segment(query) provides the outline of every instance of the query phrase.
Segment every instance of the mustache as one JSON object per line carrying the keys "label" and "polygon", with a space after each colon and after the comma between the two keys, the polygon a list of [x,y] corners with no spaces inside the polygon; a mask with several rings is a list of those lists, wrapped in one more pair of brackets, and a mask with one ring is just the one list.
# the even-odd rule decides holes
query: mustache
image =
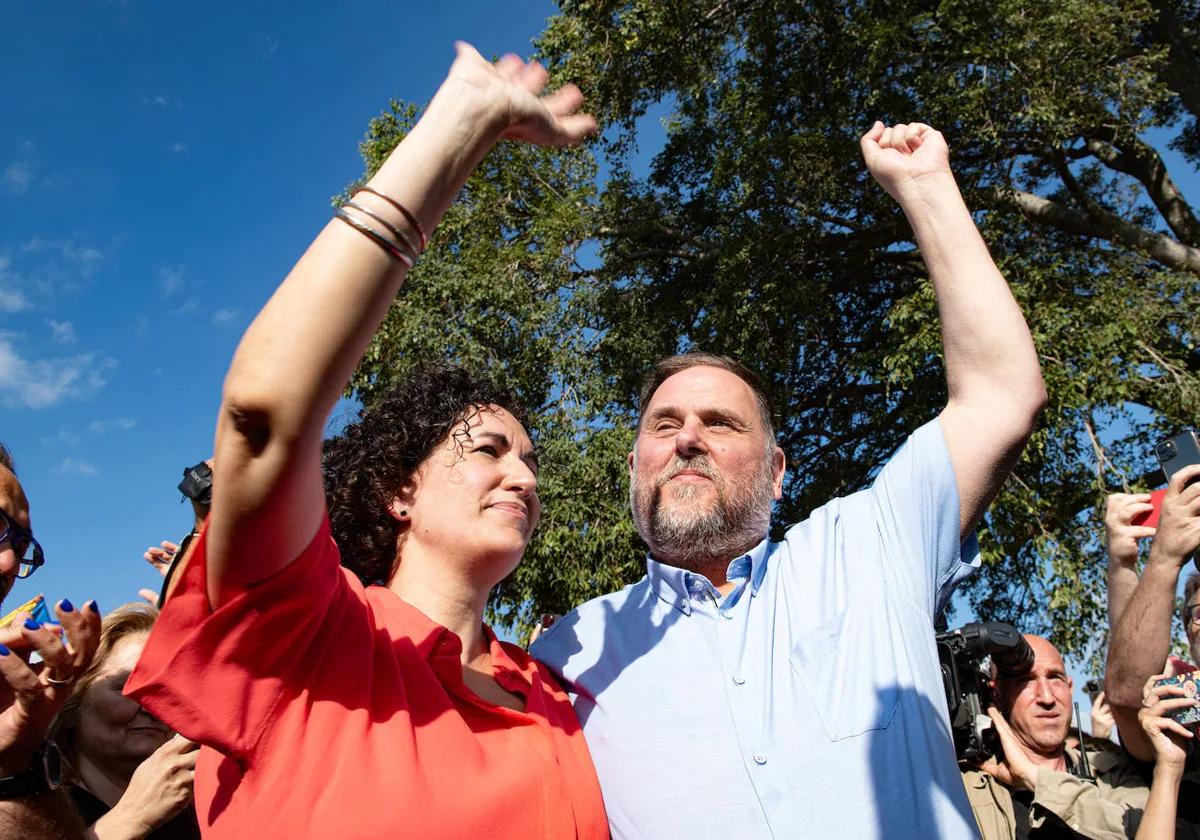
{"label": "mustache", "polygon": [[715,482],[719,480],[719,475],[711,465],[706,455],[698,455],[687,459],[676,455],[663,471],[655,483],[655,488],[660,488],[673,478],[685,471],[694,472],[709,478]]}

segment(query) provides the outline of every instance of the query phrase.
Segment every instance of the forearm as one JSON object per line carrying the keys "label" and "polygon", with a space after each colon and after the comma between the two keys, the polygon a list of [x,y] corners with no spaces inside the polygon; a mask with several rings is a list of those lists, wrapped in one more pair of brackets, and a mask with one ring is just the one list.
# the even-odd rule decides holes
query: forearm
{"label": "forearm", "polygon": [[0,838],[37,838],[47,840],[81,840],[85,837],[84,828],[66,795],[60,790],[38,796],[0,802]]}
{"label": "forearm", "polygon": [[1149,677],[1162,671],[1170,650],[1171,624],[1180,565],[1157,557],[1152,549],[1150,558],[1110,641],[1106,673],[1106,691],[1110,705],[1135,710],[1141,705],[1142,689]]}
{"label": "forearm", "polygon": [[1170,840],[1176,836],[1176,812],[1181,773],[1177,768],[1156,765],[1149,797],[1136,836],[1136,840]]}
{"label": "forearm", "polygon": [[[208,545],[210,596],[216,605],[233,591],[274,574],[308,545],[319,524],[323,495],[320,472],[320,453],[325,420],[398,292],[406,272],[403,264],[367,237],[339,220],[331,220],[247,330],[227,374],[215,450],[218,470]],[[428,232],[433,229],[496,139],[497,130],[482,108],[473,108],[469,93],[442,88],[424,116],[371,180],[371,186],[405,206]],[[399,211],[373,195],[363,193],[355,200],[418,238]],[[235,546],[238,562],[229,562]]]}
{"label": "forearm", "polygon": [[1134,567],[1110,556],[1108,561],[1107,572],[1107,589],[1109,624],[1110,637],[1115,634],[1121,617],[1127,608],[1138,583],[1138,576]]}
{"label": "forearm", "polygon": [[1044,404],[1045,390],[1031,334],[1007,283],[995,265],[951,174],[947,172],[911,183],[901,196],[901,205],[913,229],[937,297],[944,347],[949,400],[990,406],[997,405],[1022,412],[1024,423]]}

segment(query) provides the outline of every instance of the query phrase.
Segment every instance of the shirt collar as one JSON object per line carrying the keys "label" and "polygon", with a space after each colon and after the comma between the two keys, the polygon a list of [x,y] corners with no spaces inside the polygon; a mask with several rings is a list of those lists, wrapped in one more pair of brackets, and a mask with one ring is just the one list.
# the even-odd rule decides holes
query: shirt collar
{"label": "shirt collar", "polygon": [[[703,591],[711,584],[705,576],[677,567],[662,563],[647,554],[647,574],[652,589],[660,599],[687,615],[691,613],[690,594],[694,587],[697,591]],[[726,572],[727,579],[734,580],[749,577],[749,584],[752,596],[756,594],[765,576],[769,544],[769,538],[765,538],[752,549],[731,561]]]}

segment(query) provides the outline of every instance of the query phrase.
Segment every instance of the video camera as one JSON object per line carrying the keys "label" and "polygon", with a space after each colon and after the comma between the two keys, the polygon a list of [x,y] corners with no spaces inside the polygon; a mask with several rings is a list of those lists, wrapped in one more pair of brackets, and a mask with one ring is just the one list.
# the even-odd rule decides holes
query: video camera
{"label": "video camera", "polygon": [[1034,664],[1035,654],[1025,639],[1012,625],[1002,622],[972,622],[963,627],[935,636],[957,757],[961,761],[978,763],[1001,753],[999,739],[985,710],[994,702],[990,674],[984,671],[980,663],[990,655],[998,676],[1006,678],[1016,677],[1028,672]]}

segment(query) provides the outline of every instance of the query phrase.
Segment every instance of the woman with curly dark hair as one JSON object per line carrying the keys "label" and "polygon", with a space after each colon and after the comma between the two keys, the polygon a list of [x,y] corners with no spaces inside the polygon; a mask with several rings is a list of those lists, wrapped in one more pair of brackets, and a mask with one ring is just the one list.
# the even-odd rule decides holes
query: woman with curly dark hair
{"label": "woman with curly dark hair", "polygon": [[195,772],[195,803],[205,837],[374,838],[387,836],[516,838],[607,837],[608,831],[598,782],[570,701],[549,673],[514,645],[499,642],[482,620],[490,590],[518,565],[539,516],[536,452],[510,395],[486,379],[446,366],[415,374],[323,447],[324,423],[432,228],[489,148],[503,136],[540,144],[577,142],[596,126],[589,116],[573,114],[583,100],[573,85],[541,98],[547,72],[510,55],[493,66],[464,45],[424,116],[371,180],[322,232],[245,333],[226,379],[216,441],[211,515],[129,681],[127,691],[162,721],[203,746]]}

